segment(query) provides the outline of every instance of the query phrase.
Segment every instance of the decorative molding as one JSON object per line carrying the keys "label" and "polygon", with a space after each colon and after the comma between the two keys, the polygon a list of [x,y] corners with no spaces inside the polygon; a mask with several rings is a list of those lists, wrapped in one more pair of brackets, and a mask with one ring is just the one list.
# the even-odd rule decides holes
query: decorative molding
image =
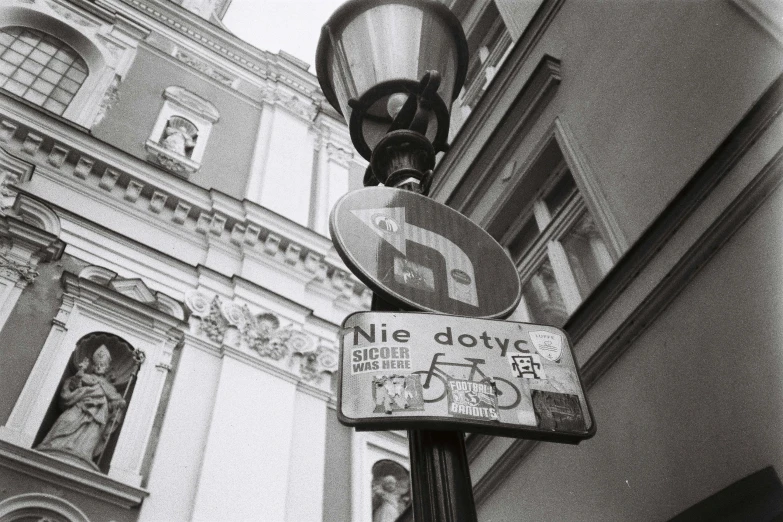
{"label": "decorative molding", "polygon": [[347,169],[354,157],[354,153],[327,141],[326,146],[327,159]]}
{"label": "decorative molding", "polygon": [[27,476],[37,478],[58,488],[63,488],[83,494],[90,498],[95,499],[128,509],[139,506],[143,500],[149,493],[145,490],[124,484],[98,473],[76,467],[33,450],[27,449],[0,439],[0,468],[12,470]]}
{"label": "decorative molding", "polygon": [[23,281],[28,284],[32,284],[39,274],[35,269],[34,271],[35,265],[30,263],[25,264],[16,262],[9,259],[6,255],[0,254],[0,277],[4,277],[16,281]]}
{"label": "decorative molding", "polygon": [[232,87],[236,79],[228,74],[219,70],[218,68],[195,54],[195,53],[178,48],[174,50],[173,55],[178,60],[192,68],[229,87]]}
{"label": "decorative molding", "polygon": [[116,75],[104,94],[95,117],[91,126],[92,129],[102,121],[106,114],[119,99],[119,86],[121,82],[121,77]]}
{"label": "decorative molding", "polygon": [[114,291],[137,302],[154,307],[158,310],[180,320],[184,320],[184,312],[181,306],[172,298],[164,294],[151,291],[141,278],[121,278],[114,272],[105,268],[92,265],[81,270],[77,276],[81,279],[85,279]]}
{"label": "decorative molding", "polygon": [[[309,281],[309,288],[353,308],[368,307],[369,293],[364,285],[355,283],[350,296],[342,295],[343,287],[332,283],[353,278],[334,252],[328,239],[304,227],[292,227],[290,221],[252,202],[218,198],[214,192],[197,187],[176,176],[162,176],[160,168],[111,149],[87,134],[73,134],[71,128],[48,119],[42,121],[39,112],[10,100],[0,110],[0,139],[3,129],[9,129],[7,141],[0,146],[0,191],[4,187],[9,195],[0,202],[10,206],[17,196],[15,185],[28,182],[34,169],[41,168],[39,183],[52,183],[64,190],[73,191],[89,198],[97,204],[123,209],[137,217],[167,230],[179,237],[201,243],[203,239],[193,238],[198,232],[194,225],[202,215],[208,216],[211,239],[223,241],[241,249],[244,255],[261,254],[264,260],[280,266],[287,272],[296,271]],[[38,154],[20,161],[23,138],[31,128],[37,129],[52,146],[67,148],[69,160],[60,165],[49,163],[46,155]],[[141,187],[138,199],[134,204],[126,200],[126,188],[131,182]],[[286,256],[286,251],[299,251],[296,260]],[[242,240],[237,244],[235,230],[239,233],[244,229]],[[122,190],[102,191],[120,184]],[[9,119],[8,112],[15,113],[14,120]]]}
{"label": "decorative molding", "polygon": [[194,290],[186,293],[185,302],[191,313],[190,330],[192,334],[218,345],[244,349],[255,353],[257,357],[285,363],[306,382],[320,382],[325,374],[331,374],[336,371],[338,358],[336,349],[322,345],[317,347],[313,338],[308,334],[297,329],[292,325],[282,326],[280,318],[275,314],[268,311],[252,312],[247,304],[240,305],[230,301],[226,301],[217,296],[210,298],[201,292]]}
{"label": "decorative molding", "polygon": [[200,167],[200,163],[194,161],[187,157],[169,149],[151,140],[145,141],[145,149],[152,154],[156,161],[164,168],[169,171],[186,179],[191,174],[197,171]]}
{"label": "decorative molding", "polygon": [[219,112],[215,106],[210,102],[199,96],[181,87],[175,86],[170,86],[165,89],[163,93],[163,98],[197,115],[207,121],[213,123],[217,122],[220,116]]}
{"label": "decorative molding", "polygon": [[318,112],[317,108],[314,104],[301,100],[297,95],[288,95],[280,92],[280,89],[274,86],[263,86],[261,99],[267,103],[279,105],[287,109],[296,115],[309,121],[313,121]]}

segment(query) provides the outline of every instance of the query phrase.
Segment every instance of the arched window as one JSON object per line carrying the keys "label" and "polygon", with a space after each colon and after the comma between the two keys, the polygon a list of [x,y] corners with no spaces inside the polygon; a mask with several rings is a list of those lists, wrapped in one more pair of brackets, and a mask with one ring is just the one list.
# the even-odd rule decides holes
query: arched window
{"label": "arched window", "polygon": [[34,29],[23,27],[7,27],[0,30],[0,88],[32,102],[58,115],[62,115],[88,75],[88,69],[85,61],[74,49],[58,39]]}
{"label": "arched window", "polygon": [[394,522],[411,501],[410,490],[410,474],[403,466],[396,462],[388,459],[376,461],[372,468],[372,522]]}

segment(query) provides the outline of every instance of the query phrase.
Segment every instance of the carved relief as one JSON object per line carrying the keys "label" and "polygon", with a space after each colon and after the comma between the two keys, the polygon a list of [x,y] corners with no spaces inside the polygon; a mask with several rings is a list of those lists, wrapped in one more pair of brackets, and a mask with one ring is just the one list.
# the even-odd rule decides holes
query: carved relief
{"label": "carved relief", "polygon": [[175,58],[176,58],[190,67],[199,71],[227,86],[232,86],[234,80],[235,79],[219,71],[214,67],[205,61],[183,50],[177,49],[174,53]]}
{"label": "carved relief", "polygon": [[33,283],[39,274],[31,264],[23,264],[15,262],[7,258],[4,254],[0,253],[0,277],[4,277],[16,281],[23,281],[28,284]]}
{"label": "carved relief", "polygon": [[[219,344],[229,344],[236,343],[254,351],[261,357],[279,361],[289,358],[293,367],[297,368],[305,381],[319,380],[324,372],[330,373],[336,371],[338,358],[336,350],[325,346],[316,347],[314,340],[310,335],[295,329],[292,325],[282,326],[279,317],[270,312],[253,313],[247,305],[240,306],[232,302],[224,302],[216,295],[211,301],[201,293],[195,291],[187,293],[185,303],[191,311],[191,315],[199,319],[193,330],[198,335],[202,335]],[[235,330],[239,334],[229,336],[229,332]]]}
{"label": "carved relief", "polygon": [[119,95],[118,91],[121,80],[120,75],[115,75],[114,79],[106,91],[102,99],[97,113],[93,122],[92,128],[93,127],[97,126],[105,116],[108,111],[119,99]]}
{"label": "carved relief", "polygon": [[96,24],[82,16],[77,14],[73,11],[54,2],[47,2],[47,4],[51,9],[64,18],[76,24],[84,27],[97,25]]}
{"label": "carved relief", "polygon": [[262,91],[262,99],[266,102],[272,104],[278,104],[285,107],[294,113],[311,121],[315,116],[317,111],[315,106],[309,100],[306,102],[294,95],[287,95],[272,87],[264,87]]}
{"label": "carved relief", "polygon": [[305,381],[320,381],[323,373],[332,373],[336,371],[338,367],[338,352],[332,348],[324,346],[320,346],[314,351],[307,353],[303,353],[300,359],[300,366],[299,370],[302,376]]}

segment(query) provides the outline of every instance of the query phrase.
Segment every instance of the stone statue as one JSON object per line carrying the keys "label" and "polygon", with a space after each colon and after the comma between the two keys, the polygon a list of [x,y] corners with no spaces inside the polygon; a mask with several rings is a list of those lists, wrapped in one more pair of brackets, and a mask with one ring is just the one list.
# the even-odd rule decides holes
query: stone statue
{"label": "stone statue", "polygon": [[373,512],[372,522],[395,522],[406,506],[401,500],[402,494],[398,485],[397,479],[392,475],[388,475],[381,478],[379,482],[373,487],[373,494],[380,503]]}
{"label": "stone statue", "polygon": [[181,120],[172,118],[167,124],[161,144],[166,149],[183,156],[188,156],[188,150],[192,148],[195,144],[195,140],[193,136],[193,130],[187,128],[187,125]]}
{"label": "stone statue", "polygon": [[79,369],[75,375],[67,379],[61,389],[58,402],[63,412],[56,421],[44,439],[35,449],[91,469],[100,470],[93,459],[102,454],[111,434],[119,424],[126,402],[106,376],[111,364],[111,355],[104,344],[93,352],[91,369],[89,359],[85,357],[78,366]]}

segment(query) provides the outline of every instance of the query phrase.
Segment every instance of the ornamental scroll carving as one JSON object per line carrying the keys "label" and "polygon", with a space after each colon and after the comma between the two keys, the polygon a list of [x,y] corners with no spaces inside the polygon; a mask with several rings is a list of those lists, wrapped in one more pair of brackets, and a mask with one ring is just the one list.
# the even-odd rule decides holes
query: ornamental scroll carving
{"label": "ornamental scroll carving", "polygon": [[39,274],[38,272],[34,270],[33,266],[28,264],[23,264],[15,262],[9,259],[4,255],[0,253],[0,276],[8,278],[14,281],[23,281],[28,284],[33,283]]}
{"label": "ornamental scroll carving", "polygon": [[320,381],[323,373],[332,373],[336,371],[338,358],[336,350],[326,346],[316,346],[312,337],[296,329],[292,325],[282,326],[278,316],[270,312],[252,313],[248,306],[222,300],[217,295],[211,299],[199,292],[190,292],[186,297],[185,302],[191,313],[198,320],[190,322],[194,333],[205,337],[217,344],[242,346],[254,351],[259,357],[279,361],[288,361],[290,367],[296,369],[304,381]]}

